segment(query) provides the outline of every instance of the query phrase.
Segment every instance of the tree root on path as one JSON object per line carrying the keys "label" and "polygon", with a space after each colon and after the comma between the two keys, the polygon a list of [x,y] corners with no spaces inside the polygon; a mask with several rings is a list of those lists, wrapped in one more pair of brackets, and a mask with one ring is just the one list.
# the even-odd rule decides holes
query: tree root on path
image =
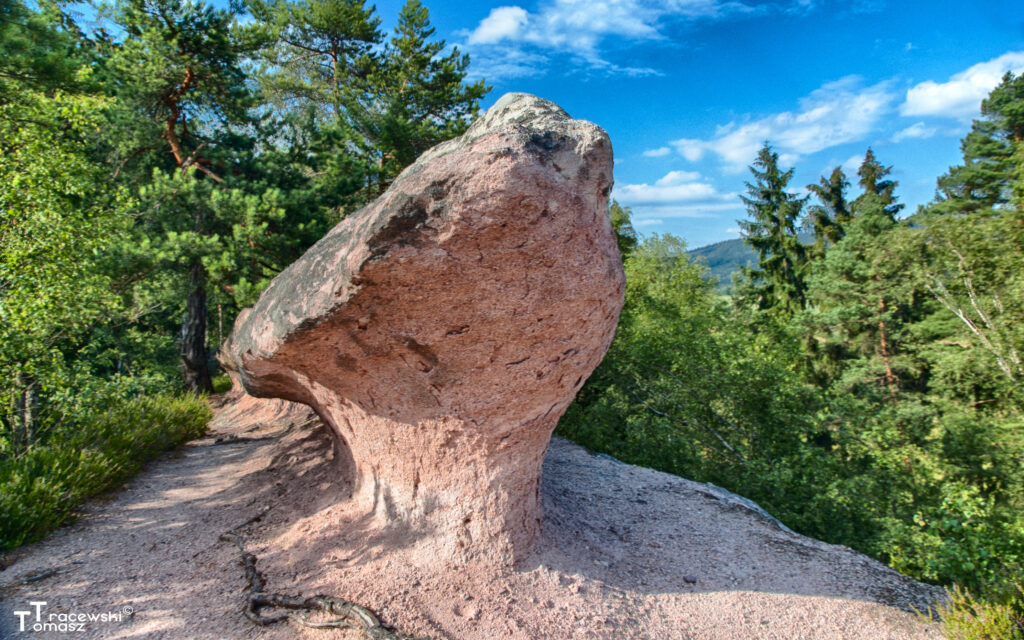
{"label": "tree root on path", "polygon": [[[239,550],[248,586],[244,615],[255,624],[265,626],[287,619],[291,619],[305,626],[315,628],[343,628],[361,631],[368,640],[418,640],[410,636],[399,635],[383,626],[378,617],[368,608],[341,598],[320,595],[307,598],[264,592],[266,580],[256,567],[256,557],[245,550],[243,538],[237,533],[237,529],[261,517],[263,513],[220,536],[220,540],[233,543]],[[315,612],[326,613],[337,617],[325,620],[311,620],[308,615]],[[277,614],[265,616],[260,613],[264,608],[285,610]]]}

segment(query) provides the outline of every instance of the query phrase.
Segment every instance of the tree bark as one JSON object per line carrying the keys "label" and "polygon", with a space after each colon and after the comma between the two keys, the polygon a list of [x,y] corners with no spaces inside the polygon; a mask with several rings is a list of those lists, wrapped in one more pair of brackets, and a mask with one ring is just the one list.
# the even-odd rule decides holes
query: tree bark
{"label": "tree bark", "polygon": [[883,297],[880,302],[880,316],[878,324],[880,337],[880,348],[885,370],[885,380],[893,401],[896,401],[896,378],[893,370],[891,366],[884,317],[887,310],[886,300]]}
{"label": "tree bark", "polygon": [[201,263],[196,262],[191,265],[189,273],[189,289],[185,316],[182,329],[181,356],[184,384],[187,390],[197,393],[209,393],[213,390],[208,365],[208,357],[206,343],[206,313],[205,272]]}
{"label": "tree bark", "polygon": [[35,382],[31,376],[26,376],[19,372],[15,378],[15,386],[19,390],[15,402],[15,407],[13,437],[13,443],[15,447],[26,448],[32,444],[35,439],[34,431],[38,398]]}

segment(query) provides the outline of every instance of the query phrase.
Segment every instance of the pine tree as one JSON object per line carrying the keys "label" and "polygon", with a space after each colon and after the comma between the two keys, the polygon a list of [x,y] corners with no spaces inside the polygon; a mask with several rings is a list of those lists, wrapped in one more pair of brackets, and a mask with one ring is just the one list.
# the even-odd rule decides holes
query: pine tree
{"label": "pine tree", "polygon": [[901,208],[895,193],[898,183],[888,178],[893,167],[882,166],[869,148],[858,173],[863,191],[850,206],[842,238],[825,253],[824,259],[815,268],[811,284],[812,311],[804,319],[818,333],[816,353],[822,354],[818,365],[825,373],[824,378],[848,377],[850,386],[881,379],[889,398],[896,399],[900,383],[898,355],[901,331],[914,299],[913,288],[905,277],[907,252],[902,250],[903,231],[895,216]]}
{"label": "pine tree", "polygon": [[355,99],[348,104],[350,120],[362,138],[363,148],[377,168],[377,192],[383,191],[397,175],[427,149],[445,140],[462,135],[479,109],[479,101],[490,89],[482,79],[470,84],[465,82],[470,58],[455,46],[447,55],[441,56],[447,45],[444,40],[430,40],[436,31],[430,24],[428,9],[418,0],[407,0],[399,14],[397,24],[377,67],[368,77],[367,92],[351,94]]}
{"label": "pine tree", "polygon": [[797,222],[807,198],[799,198],[786,190],[794,169],[783,171],[778,166],[779,155],[766,142],[750,169],[755,179],[754,183],[747,182],[747,196],[741,196],[751,219],[739,221],[744,241],[758,252],[759,264],[756,269],[745,269],[744,273],[752,289],[744,295],[753,298],[761,309],[771,309],[788,317],[804,307],[806,298],[805,269],[807,258],[806,248],[800,241],[797,234]]}
{"label": "pine tree", "polygon": [[212,256],[223,254],[224,240],[232,238],[232,220],[258,218],[258,204],[230,191],[230,160],[220,147],[229,126],[247,124],[251,97],[240,63],[239,45],[233,34],[234,14],[189,0],[127,0],[115,6],[114,18],[126,34],[123,41],[113,46],[107,64],[111,90],[119,100],[113,123],[124,126],[111,132],[116,176],[135,187],[139,203],[137,232],[142,236],[128,252],[158,268],[179,270],[183,299],[180,356],[185,387],[198,393],[212,390],[206,342],[207,300]]}
{"label": "pine tree", "polygon": [[43,2],[37,11],[33,11],[20,0],[0,0],[0,105],[10,102],[17,93],[31,89],[49,91],[59,88],[67,90],[78,84],[74,75],[82,70],[83,63],[76,26],[57,5]]}
{"label": "pine tree", "polygon": [[963,164],[950,168],[948,173],[939,178],[937,201],[930,208],[933,213],[970,213],[1005,206],[1013,199],[1012,186],[1014,182],[1014,144],[1024,141],[1024,82],[1024,74],[1016,76],[1009,71],[981,105],[981,117],[973,122],[971,130],[961,142]]}
{"label": "pine tree", "polygon": [[255,42],[263,45],[261,56],[263,68],[259,77],[262,91],[280,110],[290,112],[312,110],[321,124],[343,126],[346,121],[346,105],[351,101],[353,92],[365,90],[366,79],[381,62],[375,50],[383,40],[379,18],[374,15],[374,7],[366,7],[365,0],[252,0],[248,5],[257,22],[249,31]]}

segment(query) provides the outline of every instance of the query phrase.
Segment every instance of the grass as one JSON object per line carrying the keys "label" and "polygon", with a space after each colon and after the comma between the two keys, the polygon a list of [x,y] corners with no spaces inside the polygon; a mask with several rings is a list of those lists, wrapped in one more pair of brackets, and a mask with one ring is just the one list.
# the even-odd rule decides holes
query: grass
{"label": "grass", "polygon": [[204,399],[190,396],[157,395],[136,398],[118,403],[102,412],[84,418],[72,428],[65,428],[49,438],[45,444],[33,446],[16,456],[0,460],[0,549],[9,549],[41,538],[68,519],[74,509],[86,499],[118,486],[137,473],[143,465],[165,451],[204,434],[211,413]]}
{"label": "grass", "polygon": [[220,375],[222,376],[217,376],[212,379],[213,393],[223,393],[228,391],[233,387],[230,378],[226,375]]}
{"label": "grass", "polygon": [[[1017,596],[1004,603],[999,603],[975,598],[969,591],[958,586],[947,589],[947,603],[939,606],[935,612],[940,620],[943,634],[948,640],[1024,640],[1024,592],[1019,585]],[[930,612],[920,617],[931,621]]]}

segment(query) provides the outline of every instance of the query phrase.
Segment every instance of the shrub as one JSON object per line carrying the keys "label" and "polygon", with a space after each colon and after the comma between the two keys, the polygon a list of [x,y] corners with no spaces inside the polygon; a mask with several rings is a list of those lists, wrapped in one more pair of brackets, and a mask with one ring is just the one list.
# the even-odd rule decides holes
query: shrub
{"label": "shrub", "polygon": [[968,591],[957,587],[947,591],[949,602],[939,607],[937,613],[941,619],[943,632],[948,640],[1024,640],[1024,619],[1022,611],[1024,592],[1019,592],[1015,600],[1004,604],[989,602],[975,599]]}
{"label": "shrub", "polygon": [[82,416],[73,427],[55,430],[45,444],[34,445],[18,455],[0,459],[0,549],[9,549],[41,538],[65,521],[75,508],[86,499],[117,486],[138,472],[144,464],[169,449],[202,435],[210,416],[210,410],[203,399],[190,396],[155,395],[119,401],[103,411]]}

